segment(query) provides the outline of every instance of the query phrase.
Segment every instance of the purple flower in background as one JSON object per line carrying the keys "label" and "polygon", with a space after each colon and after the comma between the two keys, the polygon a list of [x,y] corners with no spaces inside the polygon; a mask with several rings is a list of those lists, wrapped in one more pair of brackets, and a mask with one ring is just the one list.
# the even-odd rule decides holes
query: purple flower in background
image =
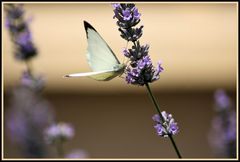
{"label": "purple flower in background", "polygon": [[11,38],[14,44],[15,50],[15,56],[18,60],[22,60],[24,61],[28,60],[37,55],[37,50],[34,45],[33,42],[32,38],[31,33],[28,26],[29,21],[25,21],[24,18],[24,12],[23,5],[19,4],[9,4],[4,6],[5,11],[6,15],[6,23],[5,21],[6,26],[10,33]]}
{"label": "purple flower in background", "polygon": [[126,72],[126,79],[125,77],[126,82],[130,84],[143,86],[144,85],[148,83],[154,82],[160,78],[159,76],[163,69],[161,66],[161,63],[158,63],[157,68],[154,67],[151,60],[149,55],[148,54],[149,45],[147,45],[141,46],[139,41],[138,41],[142,35],[142,32],[143,26],[132,28],[140,22],[140,17],[141,15],[135,5],[136,4],[114,4],[114,10],[115,16],[113,17],[118,19],[117,24],[119,26],[119,30],[121,33],[121,37],[126,40],[129,41],[133,42],[133,45],[131,49],[124,49],[123,52],[124,56],[128,58],[130,60],[130,64],[126,69],[125,74]]}
{"label": "purple flower in background", "polygon": [[6,113],[6,131],[9,138],[22,154],[25,157],[46,157],[47,155],[46,149],[46,145],[44,145],[44,140],[43,131],[54,119],[54,115],[50,104],[39,95],[35,93],[32,89],[24,86],[18,86],[13,92],[10,97],[10,104],[8,109]]}
{"label": "purple flower in background", "polygon": [[32,37],[30,32],[29,31],[29,30],[24,31],[26,32],[21,32],[16,38],[16,43],[23,46],[27,45],[28,43],[32,41]]}
{"label": "purple flower in background", "polygon": [[7,8],[6,9],[8,13],[9,17],[16,19],[20,18],[22,17],[24,13],[23,4],[8,4]]}
{"label": "purple flower in background", "polygon": [[48,127],[45,131],[45,137],[48,143],[52,143],[53,144],[58,141],[60,140],[61,141],[65,141],[70,139],[73,138],[74,134],[74,130],[72,126],[70,124],[64,123],[57,123],[59,124],[54,124]]}
{"label": "purple flower in background", "polygon": [[157,124],[153,127],[155,128],[158,135],[164,137],[168,137],[170,135],[174,135],[178,133],[179,131],[178,125],[177,124],[174,120],[171,114],[169,114],[164,111],[161,113],[164,119],[164,122],[161,121],[163,120],[161,120],[159,115],[157,114],[155,114],[152,118]]}
{"label": "purple flower in background", "polygon": [[224,90],[220,89],[219,89],[215,91],[214,95],[216,107],[215,107],[217,111],[226,110],[224,109],[229,109],[231,105],[231,103],[230,99],[227,95]]}
{"label": "purple flower in background", "polygon": [[71,159],[76,158],[81,159],[85,159],[89,157],[89,155],[85,150],[77,149],[72,151],[66,155],[65,154],[65,158],[70,158]]}
{"label": "purple flower in background", "polygon": [[229,105],[232,105],[231,101],[229,97],[225,92],[224,90],[218,90],[214,92],[215,106],[215,110],[217,113],[212,120],[210,132],[209,131],[208,137],[209,143],[212,148],[213,151],[216,156],[221,157],[235,158],[236,156],[236,111],[231,109],[233,108]]}
{"label": "purple flower in background", "polygon": [[35,91],[40,91],[44,88],[45,82],[44,78],[41,76],[39,76],[35,77],[31,75],[28,71],[24,71],[21,78],[21,82],[22,86],[28,87],[29,88]]}

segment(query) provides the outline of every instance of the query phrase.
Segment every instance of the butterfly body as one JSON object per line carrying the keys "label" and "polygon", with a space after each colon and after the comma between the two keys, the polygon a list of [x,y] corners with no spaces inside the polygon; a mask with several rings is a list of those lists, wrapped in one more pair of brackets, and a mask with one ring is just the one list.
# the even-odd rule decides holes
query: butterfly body
{"label": "butterfly body", "polygon": [[90,66],[93,71],[92,72],[82,73],[78,73],[66,75],[65,77],[81,77],[85,76],[100,81],[107,81],[112,79],[120,75],[125,71],[126,66],[125,64],[121,64],[111,49],[108,45],[100,35],[88,22],[84,21],[84,25],[87,37],[88,44],[87,51],[87,60]]}
{"label": "butterfly body", "polygon": [[99,74],[100,75],[95,74],[97,75],[88,76],[91,78],[99,81],[108,81],[118,76],[122,75],[126,66],[127,65],[122,64],[118,64],[118,66],[117,67],[113,67],[115,68],[111,71]]}

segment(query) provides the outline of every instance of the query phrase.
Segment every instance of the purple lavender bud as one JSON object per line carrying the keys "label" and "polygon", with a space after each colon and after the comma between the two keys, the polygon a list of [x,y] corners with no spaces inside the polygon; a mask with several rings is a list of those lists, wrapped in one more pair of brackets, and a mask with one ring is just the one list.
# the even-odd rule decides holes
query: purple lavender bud
{"label": "purple lavender bud", "polygon": [[160,60],[157,64],[157,67],[155,73],[156,71],[156,75],[158,75],[164,70],[162,66],[161,67],[162,62]]}
{"label": "purple lavender bud", "polygon": [[139,27],[141,28],[130,28],[126,29],[122,28],[119,28],[119,30],[121,33],[121,35],[120,36],[124,39],[128,41],[130,41],[134,42],[138,40],[142,35],[142,30],[143,26]]}
{"label": "purple lavender bud", "polygon": [[138,10],[135,6],[133,9],[133,13],[134,19],[139,20],[141,15],[138,11]]}
{"label": "purple lavender bud", "polygon": [[161,113],[164,119],[164,120],[168,122],[169,118],[168,120],[168,113],[167,115],[166,111],[162,111]]}
{"label": "purple lavender bud", "polygon": [[157,66],[154,73],[152,80],[153,81],[157,80],[161,77],[159,76],[162,71],[164,70],[161,65],[161,61],[160,60],[157,64]]}
{"label": "purple lavender bud", "polygon": [[120,28],[129,29],[134,26],[138,24],[140,21],[140,14],[139,14],[137,9],[134,4],[113,4],[114,12],[114,17],[112,18],[116,18],[118,19],[117,24]]}
{"label": "purple lavender bud", "polygon": [[171,114],[169,114],[164,111],[161,112],[161,113],[164,120],[164,122],[161,121],[160,118],[159,114],[155,114],[152,118],[157,124],[153,127],[156,129],[158,135],[164,137],[168,137],[169,134],[174,135],[178,133],[179,131],[179,127],[178,127],[176,122],[174,120]]}
{"label": "purple lavender bud", "polygon": [[155,114],[152,118],[154,121],[160,123],[160,116],[157,114]]}
{"label": "purple lavender bud", "polygon": [[148,55],[149,44],[148,46],[147,44],[142,46],[138,43],[140,42],[137,42],[136,46],[132,46],[132,49],[129,49],[130,57],[132,62],[138,61],[142,59],[143,57]]}
{"label": "purple lavender bud", "polygon": [[129,59],[130,55],[130,54],[126,48],[124,48],[123,51],[124,56],[128,57]]}
{"label": "purple lavender bud", "polygon": [[141,70],[136,68],[137,69],[134,69],[131,71],[131,75],[135,77],[139,77],[140,75]]}
{"label": "purple lavender bud", "polygon": [[174,122],[174,119],[171,119],[169,125],[169,131],[168,129],[169,133],[174,135],[178,133],[179,132],[178,127],[176,122]]}
{"label": "purple lavender bud", "polygon": [[146,64],[147,63],[143,60],[141,60],[137,62],[137,67],[139,70],[143,70],[145,68]]}
{"label": "purple lavender bud", "polygon": [[132,16],[131,12],[129,8],[126,8],[126,9],[122,11],[123,17],[123,19],[128,21],[129,20],[133,17]]}
{"label": "purple lavender bud", "polygon": [[160,124],[157,124],[153,127],[155,128],[158,135],[164,137],[168,136],[167,135],[166,129]]}
{"label": "purple lavender bud", "polygon": [[140,61],[143,62],[144,62],[145,66],[150,67],[148,66],[152,65],[151,58],[150,60],[150,56],[144,56],[142,60]]}
{"label": "purple lavender bud", "polygon": [[112,5],[114,9],[118,9],[122,7],[121,6],[120,3],[113,3]]}

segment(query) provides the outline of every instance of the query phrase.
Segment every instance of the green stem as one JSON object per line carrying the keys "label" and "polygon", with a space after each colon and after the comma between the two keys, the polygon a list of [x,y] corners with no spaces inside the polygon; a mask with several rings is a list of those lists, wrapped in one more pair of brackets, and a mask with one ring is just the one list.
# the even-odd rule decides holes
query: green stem
{"label": "green stem", "polygon": [[[157,103],[155,98],[151,90],[149,85],[147,84],[149,83],[144,84],[146,85],[149,95],[158,113],[163,124],[165,121],[161,113],[158,103]],[[177,153],[178,157],[181,158],[182,158],[180,153],[173,138],[171,134],[168,135],[171,141],[176,153]]]}
{"label": "green stem", "polygon": [[149,93],[151,99],[154,104],[155,107],[159,115],[162,122],[163,123],[164,123],[164,119],[161,113],[158,103],[157,103],[155,98],[147,82],[146,84],[145,84]]}
{"label": "green stem", "polygon": [[177,154],[179,158],[183,158],[182,157],[179,151],[173,138],[171,134],[168,135],[172,143]]}
{"label": "green stem", "polygon": [[25,61],[28,73],[29,73],[31,77],[32,75],[32,67],[31,60],[26,60],[28,61]]}

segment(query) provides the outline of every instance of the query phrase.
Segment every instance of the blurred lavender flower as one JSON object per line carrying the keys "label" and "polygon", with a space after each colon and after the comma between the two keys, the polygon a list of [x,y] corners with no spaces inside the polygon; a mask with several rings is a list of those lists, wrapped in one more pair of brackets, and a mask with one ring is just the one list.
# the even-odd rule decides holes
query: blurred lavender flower
{"label": "blurred lavender flower", "polygon": [[21,82],[22,86],[24,86],[29,88],[37,92],[42,90],[44,88],[45,82],[44,78],[41,76],[33,77],[35,76],[31,75],[29,71],[24,71],[21,78]]}
{"label": "blurred lavender flower", "polygon": [[141,46],[139,41],[138,40],[142,35],[142,31],[143,25],[138,28],[132,28],[135,26],[140,22],[140,17],[141,15],[135,5],[135,4],[122,4],[115,3],[117,4],[113,4],[114,12],[115,13],[114,18],[117,18],[117,25],[119,26],[119,30],[121,33],[121,37],[126,40],[129,41],[133,42],[133,45],[131,49],[124,49],[123,52],[124,56],[125,56],[130,60],[130,64],[126,69],[126,75],[127,73],[125,80],[130,84],[138,85],[142,86],[146,84],[146,83],[150,83],[155,81],[159,79],[159,76],[163,69],[160,62],[158,63],[157,68],[154,67],[151,60],[149,55],[148,54],[149,45],[147,45]]}
{"label": "blurred lavender flower", "polygon": [[43,131],[49,124],[53,122],[54,118],[53,110],[48,102],[39,95],[40,94],[35,93],[34,87],[28,87],[21,85],[19,87],[15,88],[11,96],[9,109],[7,110],[6,119],[7,133],[10,139],[19,149],[22,153],[24,157],[46,157],[47,154],[46,149],[46,145],[44,145],[44,140]]}
{"label": "blurred lavender flower", "polygon": [[168,137],[170,135],[174,135],[178,133],[179,131],[179,129],[176,122],[174,120],[171,114],[169,114],[164,111],[161,113],[164,119],[164,121],[163,123],[159,115],[157,114],[156,114],[151,118],[157,123],[154,127],[156,130],[158,135],[164,137]]}
{"label": "blurred lavender flower", "polygon": [[85,150],[77,149],[72,151],[66,155],[65,154],[65,158],[74,158],[85,159],[89,157],[89,155]]}
{"label": "blurred lavender flower", "polygon": [[60,123],[56,124],[53,124],[50,126],[45,130],[45,134],[47,142],[53,144],[59,141],[65,141],[70,139],[73,138],[74,134],[74,130],[72,126],[70,124],[64,123]]}
{"label": "blurred lavender flower", "polygon": [[208,135],[208,139],[213,151],[216,156],[221,157],[235,158],[236,156],[236,115],[235,111],[230,108],[232,104],[230,99],[227,95],[224,90],[217,90],[214,95],[215,103],[215,110],[217,113],[215,117],[213,118],[210,131]]}
{"label": "blurred lavender flower", "polygon": [[22,4],[9,4],[4,6],[5,11],[6,15],[6,22],[5,24],[10,33],[12,41],[13,41],[15,49],[15,57],[19,60],[26,61],[37,55],[37,50],[34,45],[33,42],[31,33],[28,26],[29,21],[25,21],[24,18],[24,9]]}
{"label": "blurred lavender flower", "polygon": [[216,111],[221,111],[227,109],[229,109],[231,106],[231,101],[229,97],[227,95],[224,90],[220,89],[219,89],[214,93],[215,103],[215,107]]}

